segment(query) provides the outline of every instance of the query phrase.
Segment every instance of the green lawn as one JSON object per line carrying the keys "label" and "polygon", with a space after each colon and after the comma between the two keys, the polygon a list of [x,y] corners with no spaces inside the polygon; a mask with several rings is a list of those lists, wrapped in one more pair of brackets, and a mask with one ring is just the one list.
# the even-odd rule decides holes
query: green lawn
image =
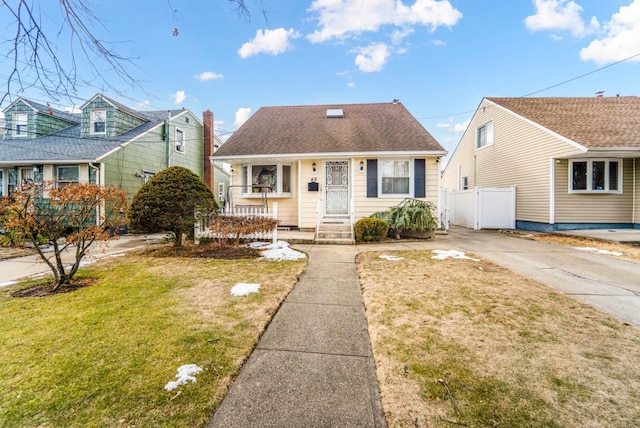
{"label": "green lawn", "polygon": [[[11,297],[13,286],[0,291],[0,426],[42,426],[65,427],[118,426],[162,426],[191,427],[204,426],[223,397],[243,361],[247,358],[264,328],[296,281],[306,261],[211,260],[167,257],[157,258],[136,254],[99,263],[81,271],[80,276],[99,279],[95,284],[73,292],[46,297],[22,298]],[[204,371],[196,375],[197,380],[168,393],[163,386],[174,379],[179,365],[198,364]],[[238,282],[253,282],[262,284],[259,293],[241,297],[232,297],[228,290]]]}

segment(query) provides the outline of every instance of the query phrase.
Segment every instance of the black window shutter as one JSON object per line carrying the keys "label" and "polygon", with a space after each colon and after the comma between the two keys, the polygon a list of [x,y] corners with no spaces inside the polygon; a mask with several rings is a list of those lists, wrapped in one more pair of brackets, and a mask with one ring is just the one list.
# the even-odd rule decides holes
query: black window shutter
{"label": "black window shutter", "polygon": [[377,168],[377,159],[367,159],[367,198],[374,198],[378,196],[377,183],[378,185]]}
{"label": "black window shutter", "polygon": [[426,196],[426,192],[425,173],[425,159],[415,159],[414,164],[414,197],[419,198],[423,198]]}

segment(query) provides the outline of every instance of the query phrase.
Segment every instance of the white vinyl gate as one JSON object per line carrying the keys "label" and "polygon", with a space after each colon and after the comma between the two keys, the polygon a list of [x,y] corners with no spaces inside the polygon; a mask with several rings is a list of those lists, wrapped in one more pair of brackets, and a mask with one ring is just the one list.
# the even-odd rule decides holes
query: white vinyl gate
{"label": "white vinyl gate", "polygon": [[475,229],[516,229],[516,187],[499,188],[479,187],[471,190],[458,190],[448,191],[448,207],[450,223]]}

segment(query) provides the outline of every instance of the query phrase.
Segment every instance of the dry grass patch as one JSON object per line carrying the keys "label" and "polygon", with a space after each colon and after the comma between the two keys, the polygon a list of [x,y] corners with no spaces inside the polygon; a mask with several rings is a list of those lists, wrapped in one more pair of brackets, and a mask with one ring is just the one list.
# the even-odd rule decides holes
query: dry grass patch
{"label": "dry grass patch", "polygon": [[385,412],[390,426],[518,426],[631,427],[640,420],[640,331],[633,327],[533,281],[486,261],[454,260],[432,260],[430,250],[386,253],[406,258],[400,261],[390,261],[379,258],[382,253],[360,253],[357,260]]}
{"label": "dry grass patch", "polygon": [[[305,260],[280,262],[251,259],[226,260],[179,257],[154,257],[141,253],[129,253],[126,258],[105,259],[80,271],[78,279],[91,278],[97,280],[94,284],[69,293],[39,297],[15,298],[10,295],[16,289],[32,287],[32,283],[0,288],[0,426],[94,427],[192,427],[205,426],[222,399],[244,360],[248,357],[269,320],[293,286],[306,264]],[[175,378],[177,368],[185,364],[197,364],[205,370],[196,375],[197,383],[188,383],[169,393],[163,386]],[[238,282],[261,283],[260,292],[241,297],[230,296],[230,289]]]}
{"label": "dry grass patch", "polygon": [[561,234],[549,234],[545,233],[539,234],[531,234],[519,231],[505,231],[505,233],[511,236],[539,241],[567,247],[573,247],[582,248],[589,247],[612,252],[619,252],[623,255],[616,255],[608,254],[608,256],[638,262],[640,262],[640,248],[630,244],[624,244],[595,239],[587,237],[563,235]]}

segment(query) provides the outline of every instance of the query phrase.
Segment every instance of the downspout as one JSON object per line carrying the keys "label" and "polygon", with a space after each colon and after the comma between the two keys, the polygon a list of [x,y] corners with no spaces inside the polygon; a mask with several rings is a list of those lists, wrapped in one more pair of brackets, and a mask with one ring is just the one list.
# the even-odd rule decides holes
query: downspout
{"label": "downspout", "polygon": [[102,183],[101,177],[100,175],[101,171],[99,167],[94,166],[94,164],[93,163],[89,163],[88,166],[96,172],[96,184],[101,185]]}
{"label": "downspout", "polygon": [[555,166],[556,158],[550,158],[550,189],[549,193],[550,197],[549,206],[549,224],[554,226],[555,222]]}
{"label": "downspout", "polygon": [[633,194],[632,199],[633,197],[632,214],[632,223],[635,227],[636,220],[635,222],[636,201],[636,158],[633,158],[633,186],[632,184],[633,190]]}
{"label": "downspout", "polygon": [[165,166],[167,169],[170,165],[171,151],[170,124],[170,111],[168,111],[168,116],[166,120],[165,118],[164,125],[164,138],[166,142],[166,157]]}

